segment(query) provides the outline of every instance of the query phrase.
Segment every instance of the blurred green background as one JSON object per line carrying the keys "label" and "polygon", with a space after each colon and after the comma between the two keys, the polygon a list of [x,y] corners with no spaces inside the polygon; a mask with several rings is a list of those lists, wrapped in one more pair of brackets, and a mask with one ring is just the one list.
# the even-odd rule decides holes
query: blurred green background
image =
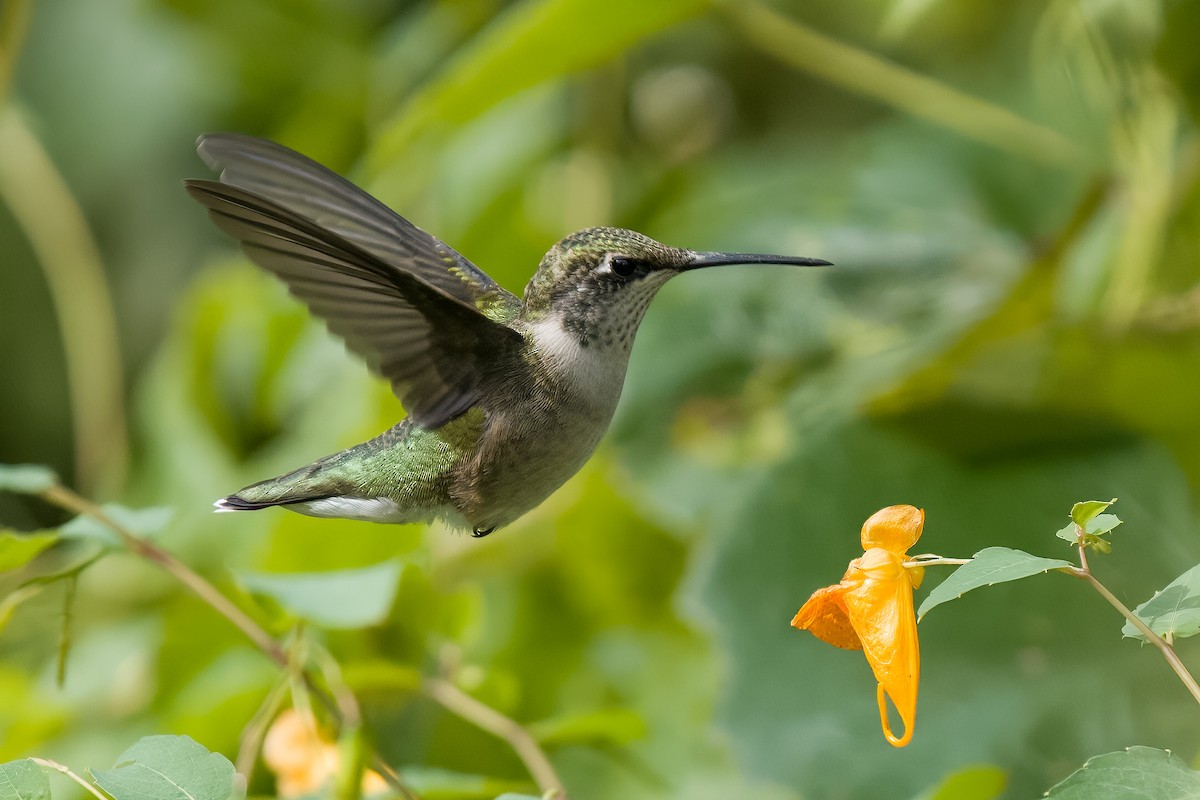
{"label": "blurred green background", "polygon": [[[160,542],[252,608],[232,573],[315,571],[401,560],[400,588],[384,625],[310,633],[339,659],[386,759],[425,776],[430,797],[487,797],[527,776],[507,747],[412,693],[403,669],[451,670],[465,689],[541,733],[574,798],[915,798],[966,765],[993,764],[1006,771],[1009,797],[1035,797],[1092,755],[1140,743],[1200,756],[1196,711],[1157,654],[1120,639],[1121,620],[1083,585],[1052,576],[974,594],[922,622],[923,678],[914,743],[894,751],[879,732],[873,679],[863,657],[824,646],[786,623],[812,590],[835,581],[859,550],[858,526],[880,506],[910,502],[928,511],[920,550],[965,557],[990,544],[1067,557],[1054,535],[1074,500],[1119,497],[1115,552],[1093,566],[1131,606],[1200,560],[1196,514],[1200,475],[1200,48],[1200,4],[1191,0],[873,0],[851,3],[594,0],[2,0],[0,29],[0,461],[47,463],[90,497],[175,509]],[[192,150],[197,133],[232,129],[275,138],[347,174],[518,292],[552,242],[583,225],[619,224],[683,247],[805,254],[838,263],[823,274],[737,267],[682,277],[663,289],[644,322],[613,431],[583,472],[525,520],[478,542],[443,530],[318,520],[282,512],[212,517],[212,499],[376,434],[402,416],[397,401],[270,278],[246,263],[181,190],[182,177],[209,177]],[[242,729],[278,675],[228,624],[145,562],[113,555],[84,572],[78,587],[66,684],[53,681],[62,594],[57,588],[18,608],[0,638],[0,761],[34,753],[78,766],[103,766],[144,733],[186,733],[233,758]],[[24,530],[61,521],[52,508],[2,494],[0,522]],[[1200,648],[1181,642],[1183,659],[1200,666]],[[251,792],[274,791],[260,767]],[[0,577],[6,592],[29,573]],[[259,609],[281,634],[288,622]]]}

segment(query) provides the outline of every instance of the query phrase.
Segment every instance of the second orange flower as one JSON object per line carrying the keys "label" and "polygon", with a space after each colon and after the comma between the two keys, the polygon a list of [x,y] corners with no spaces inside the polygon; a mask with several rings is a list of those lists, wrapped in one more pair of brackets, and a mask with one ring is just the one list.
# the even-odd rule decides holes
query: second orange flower
{"label": "second orange flower", "polygon": [[[882,509],[870,517],[862,527],[861,540],[865,555],[851,561],[841,581],[837,584],[817,590],[796,614],[791,623],[796,628],[808,630],[825,642],[841,648],[863,650],[878,682],[877,695],[883,733],[890,744],[901,748],[910,742],[913,733],[920,663],[913,590],[920,586],[923,576],[922,567],[905,567],[907,552],[921,536],[925,512],[907,504]],[[903,735],[898,737],[892,731],[888,720],[887,698],[891,699],[904,725]]]}

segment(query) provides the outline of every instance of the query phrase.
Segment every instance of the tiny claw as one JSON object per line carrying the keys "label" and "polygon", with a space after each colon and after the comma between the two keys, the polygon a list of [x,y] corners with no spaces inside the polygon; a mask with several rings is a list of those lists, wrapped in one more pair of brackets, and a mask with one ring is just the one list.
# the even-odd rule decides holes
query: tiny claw
{"label": "tiny claw", "polygon": [[474,528],[472,534],[472,538],[482,538],[490,534],[495,530],[495,526],[485,528]]}

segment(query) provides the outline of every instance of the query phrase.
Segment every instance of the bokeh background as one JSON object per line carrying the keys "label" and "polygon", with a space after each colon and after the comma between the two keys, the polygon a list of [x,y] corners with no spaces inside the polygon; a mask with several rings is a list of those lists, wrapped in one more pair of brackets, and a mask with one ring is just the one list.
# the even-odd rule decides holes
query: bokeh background
{"label": "bokeh background", "polygon": [[[1068,558],[1054,535],[1074,500],[1119,498],[1115,552],[1093,566],[1131,606],[1200,560],[1196,511],[1200,474],[1200,54],[1195,0],[866,0],[858,2],[639,0],[3,0],[0,28],[0,461],[45,463],[90,497],[174,510],[158,540],[283,634],[293,622],[245,593],[237,573],[322,571],[399,560],[399,589],[383,624],[355,630],[307,629],[339,660],[381,751],[437,797],[489,797],[526,779],[508,748],[412,692],[412,673],[449,673],[467,691],[539,731],[575,798],[915,798],[970,764],[1001,768],[1009,797],[1035,797],[1092,755],[1140,743],[1200,755],[1196,710],[1156,654],[1120,637],[1121,620],[1083,585],[1053,575],[973,594],[922,621],[923,679],[914,743],[894,751],[879,734],[873,679],[864,660],[788,628],[789,615],[857,555],[860,522],[881,506],[910,502],[928,511],[922,550],[963,557],[992,544]],[[836,270],[729,268],[680,277],[661,292],[641,329],[614,429],[586,468],[528,518],[479,542],[436,528],[314,520],[282,512],[212,517],[212,499],[371,436],[401,417],[399,403],[276,283],[244,261],[181,190],[182,177],[207,177],[192,141],[210,129],[271,136],[339,169],[519,292],[548,245],[580,226],[615,223],[688,248],[796,253],[835,260]],[[279,676],[225,621],[141,560],[111,555],[81,575],[64,686],[54,681],[63,592],[49,590],[16,609],[0,636],[0,761],[31,754],[101,768],[144,733],[185,733],[233,758],[242,730]],[[24,530],[62,521],[51,507],[0,494],[0,521]],[[57,547],[18,575],[0,575],[5,592],[58,557]],[[260,766],[251,792],[275,791]]]}

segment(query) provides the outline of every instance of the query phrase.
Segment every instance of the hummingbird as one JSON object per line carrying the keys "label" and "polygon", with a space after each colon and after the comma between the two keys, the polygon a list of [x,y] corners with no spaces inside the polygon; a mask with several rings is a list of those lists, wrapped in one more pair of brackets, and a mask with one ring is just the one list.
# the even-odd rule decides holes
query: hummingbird
{"label": "hummingbird", "polygon": [[281,279],[292,293],[376,373],[388,381],[409,416],[379,436],[278,477],[254,483],[214,503],[217,511],[249,511],[278,506],[312,516],[396,523],[441,521],[481,538],[537,506],[583,466],[608,428],[621,392],[635,334],[654,295],[672,277],[698,268],[741,264],[829,265],[821,259],[757,254],[702,252],[668,246],[632,230],[593,226],[568,235],[548,250],[519,299],[464,257],[330,169],[278,143],[241,134],[219,133],[199,137],[197,152],[220,180],[185,180],[186,191],[207,208],[215,224],[238,241],[249,259]]}

